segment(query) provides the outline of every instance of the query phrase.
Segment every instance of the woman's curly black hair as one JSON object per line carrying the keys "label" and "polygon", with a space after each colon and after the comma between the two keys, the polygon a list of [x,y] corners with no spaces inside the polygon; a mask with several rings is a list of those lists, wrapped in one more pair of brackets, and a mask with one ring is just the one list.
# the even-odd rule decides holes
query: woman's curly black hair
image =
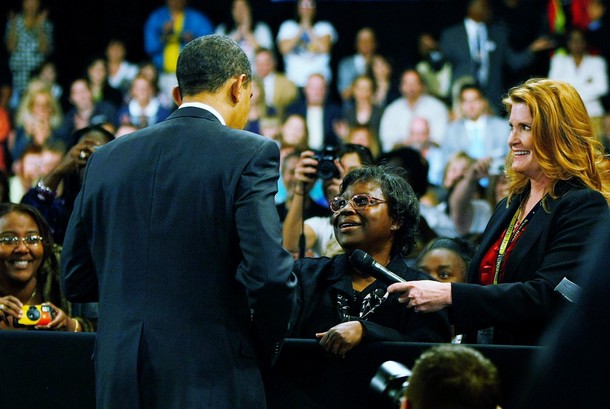
{"label": "woman's curly black hair", "polygon": [[348,187],[356,183],[366,183],[370,182],[377,183],[381,189],[388,206],[390,217],[395,221],[402,225],[396,232],[392,250],[392,255],[400,254],[407,255],[411,252],[415,244],[415,238],[418,230],[419,218],[419,202],[413,190],[406,179],[406,173],[403,169],[386,165],[366,165],[352,169],[344,178],[339,193],[343,194]]}

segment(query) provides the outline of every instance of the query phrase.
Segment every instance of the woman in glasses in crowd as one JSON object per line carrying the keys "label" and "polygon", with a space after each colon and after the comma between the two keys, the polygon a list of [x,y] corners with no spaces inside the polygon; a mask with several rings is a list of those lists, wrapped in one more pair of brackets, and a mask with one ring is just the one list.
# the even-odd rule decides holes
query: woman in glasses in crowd
{"label": "woman in glasses in crowd", "polygon": [[554,288],[566,277],[578,284],[584,280],[579,267],[580,257],[595,226],[610,217],[608,202],[610,198],[608,163],[603,156],[603,148],[594,136],[591,123],[584,104],[576,89],[565,82],[545,79],[532,79],[511,89],[504,101],[510,115],[509,122],[511,129],[508,139],[510,150],[506,163],[508,182],[508,196],[499,203],[482,236],[479,247],[470,264],[467,283],[418,282],[393,284],[389,289],[393,294],[401,293],[400,300],[413,310],[425,313],[451,307],[455,332],[467,334],[464,342],[529,345],[538,343],[541,334],[560,310],[563,299]]}
{"label": "woman in glasses in crowd", "polygon": [[451,338],[447,318],[444,314],[417,314],[400,306],[396,296],[388,296],[386,284],[351,265],[349,258],[353,251],[357,249],[364,251],[376,261],[406,280],[419,280],[430,278],[408,267],[403,258],[413,247],[419,217],[417,197],[398,169],[381,166],[363,166],[352,170],[344,177],[338,196],[331,200],[332,220],[335,236],[345,253],[331,258],[303,258],[295,262],[294,270],[299,280],[298,305],[292,327],[292,337],[319,339],[321,346],[328,352],[342,356],[363,341],[404,341],[445,342]]}
{"label": "woman in glasses in crowd", "polygon": [[[94,331],[96,320],[85,318],[79,315],[95,316],[96,312],[91,304],[73,305],[68,302],[61,293],[59,278],[59,258],[60,248],[54,245],[49,227],[39,212],[33,207],[21,204],[0,203],[0,329],[30,328],[73,332]],[[51,322],[47,322],[43,312],[39,310],[41,321],[34,315],[22,311],[23,306],[43,305],[50,309]],[[44,325],[33,325],[38,321]]]}

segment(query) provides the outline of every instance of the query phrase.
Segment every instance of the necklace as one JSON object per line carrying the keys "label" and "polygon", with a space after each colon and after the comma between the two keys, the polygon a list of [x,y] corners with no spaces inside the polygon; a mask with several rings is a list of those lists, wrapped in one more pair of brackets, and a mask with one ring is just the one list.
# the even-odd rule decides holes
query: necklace
{"label": "necklace", "polygon": [[37,290],[36,288],[35,288],[31,295],[27,301],[27,302],[24,303],[24,305],[29,305],[30,303],[34,298],[36,294]]}

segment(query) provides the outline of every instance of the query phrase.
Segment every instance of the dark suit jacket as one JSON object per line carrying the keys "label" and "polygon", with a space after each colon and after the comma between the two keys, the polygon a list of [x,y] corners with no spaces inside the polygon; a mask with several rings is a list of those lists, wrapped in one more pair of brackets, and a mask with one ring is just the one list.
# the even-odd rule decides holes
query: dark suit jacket
{"label": "dark suit jacket", "polygon": [[[333,126],[333,122],[342,119],[342,110],[340,106],[332,102],[328,102],[324,105],[323,114],[324,146],[337,146],[341,139],[335,134]],[[302,99],[301,99],[288,106],[286,110],[286,116],[293,114],[299,114],[306,118],[307,118],[307,107],[306,102]]]}
{"label": "dark suit jacket", "polygon": [[607,324],[610,319],[610,276],[607,269],[610,264],[610,222],[606,221],[600,224],[593,234],[588,238],[588,246],[581,259],[580,271],[584,279],[582,291],[575,304],[569,304],[545,334],[541,342],[547,347],[542,349],[533,357],[528,373],[521,384],[517,385],[519,393],[512,394],[512,404],[509,408],[522,409],[552,407],[561,408],[599,408],[610,407],[610,394],[607,389],[610,378],[610,352],[608,348],[608,331]]}
{"label": "dark suit jacket", "polygon": [[[353,297],[352,279],[349,273],[348,255],[343,254],[330,258],[303,258],[294,263],[294,271],[298,278],[297,308],[294,317],[290,336],[294,338],[315,338],[315,332],[325,332],[342,321],[337,303],[337,293],[341,293],[349,298]],[[365,320],[354,318],[362,323],[365,329],[365,341],[408,341],[431,342],[448,342],[450,338],[449,324],[445,311],[427,314],[418,314],[397,301],[399,294],[392,294]],[[408,280],[430,279],[429,276],[408,267],[401,257],[395,257],[388,266],[389,270]]]}
{"label": "dark suit jacket", "polygon": [[279,151],[275,143],[258,135],[222,126],[217,118],[208,111],[193,106],[175,111],[167,120],[118,139],[100,148],[89,159],[82,188],[76,201],[64,243],[62,263],[64,291],[70,300],[99,300],[99,321],[95,351],[96,381],[98,408],[264,408],[264,393],[255,351],[268,358],[278,354],[279,341],[285,335],[293,303],[295,282],[291,273],[292,258],[281,246],[281,232],[274,200],[277,188]]}
{"label": "dark suit jacket", "polygon": [[[489,72],[487,84],[483,86],[483,90],[491,105],[499,115],[504,115],[504,108],[501,102],[504,91],[504,70],[507,65],[512,69],[518,69],[524,67],[533,60],[534,54],[526,49],[520,52],[514,52],[509,45],[507,31],[500,25],[487,25],[488,37],[489,63]],[[447,60],[452,64],[452,82],[467,76],[473,76],[474,71],[467,34],[464,22],[446,28],[441,34],[439,43],[442,51]]]}
{"label": "dark suit jacket", "polygon": [[[578,283],[582,280],[578,262],[580,255],[586,246],[588,237],[598,223],[610,217],[609,205],[600,193],[569,182],[560,182],[557,186],[558,199],[547,198],[547,212],[541,207],[529,221],[526,229],[518,240],[506,264],[504,284],[483,286],[468,284],[452,284],[453,317],[457,334],[494,326],[494,343],[532,345],[538,342],[540,336],[564,302],[562,297],[554,291],[555,286],[565,277]],[[479,247],[470,264],[468,282],[478,284],[479,266],[484,255],[501,235],[520,205],[521,197],[516,197],[506,209],[506,199],[499,203],[484,233]]]}

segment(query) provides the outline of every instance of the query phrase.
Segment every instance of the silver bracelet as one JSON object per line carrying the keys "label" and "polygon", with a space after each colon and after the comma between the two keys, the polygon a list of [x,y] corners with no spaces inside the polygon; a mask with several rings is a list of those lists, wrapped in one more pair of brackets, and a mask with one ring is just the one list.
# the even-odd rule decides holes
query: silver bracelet
{"label": "silver bracelet", "polygon": [[52,199],[56,196],[56,192],[52,189],[44,184],[42,177],[37,183],[36,187],[39,199],[43,200],[46,199]]}

